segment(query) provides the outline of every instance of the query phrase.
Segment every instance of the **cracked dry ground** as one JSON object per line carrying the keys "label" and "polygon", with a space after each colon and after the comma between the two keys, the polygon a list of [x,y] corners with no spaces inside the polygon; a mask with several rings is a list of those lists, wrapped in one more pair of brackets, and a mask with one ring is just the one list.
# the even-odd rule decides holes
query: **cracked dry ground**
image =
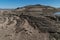
{"label": "cracked dry ground", "polygon": [[13,14],[15,15],[11,14],[12,15],[8,14],[10,15],[5,14],[7,15],[0,15],[0,40],[60,40],[60,36],[59,25],[53,20],[49,18],[43,16],[39,17],[35,17],[26,15],[20,15],[20,16]]}

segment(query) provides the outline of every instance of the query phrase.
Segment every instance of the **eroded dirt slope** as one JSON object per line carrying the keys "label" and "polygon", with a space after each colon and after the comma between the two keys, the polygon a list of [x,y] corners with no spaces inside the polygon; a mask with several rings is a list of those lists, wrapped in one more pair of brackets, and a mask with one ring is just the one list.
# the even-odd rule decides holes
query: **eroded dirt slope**
{"label": "eroded dirt slope", "polygon": [[6,14],[4,15],[0,15],[0,40],[60,40],[60,26],[59,28],[60,24],[59,26],[56,21],[48,17],[43,16],[37,17],[26,15],[22,15],[24,14],[19,15],[19,16],[15,14],[8,14],[10,15]]}

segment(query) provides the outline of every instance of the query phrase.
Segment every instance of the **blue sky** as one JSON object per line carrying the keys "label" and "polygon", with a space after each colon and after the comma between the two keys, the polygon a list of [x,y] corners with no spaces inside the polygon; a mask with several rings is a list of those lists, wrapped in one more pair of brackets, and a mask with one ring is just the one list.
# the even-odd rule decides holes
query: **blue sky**
{"label": "blue sky", "polygon": [[54,7],[58,7],[56,8],[60,7],[60,0],[0,0],[0,8],[15,8],[27,5],[40,4],[45,5],[49,5]]}

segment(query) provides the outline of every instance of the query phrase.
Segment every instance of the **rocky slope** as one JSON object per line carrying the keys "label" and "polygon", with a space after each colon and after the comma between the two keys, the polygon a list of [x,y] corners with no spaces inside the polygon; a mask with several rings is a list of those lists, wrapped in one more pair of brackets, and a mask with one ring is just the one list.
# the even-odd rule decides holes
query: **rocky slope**
{"label": "rocky slope", "polygon": [[20,14],[20,16],[13,14],[15,15],[11,14],[8,14],[10,15],[6,14],[4,15],[0,15],[0,40],[60,40],[59,36],[60,38],[60,26],[59,28],[60,24],[59,26],[58,23],[54,20],[48,17],[43,16],[37,17],[26,15]]}
{"label": "rocky slope", "polygon": [[[42,15],[39,15],[39,16],[37,15],[37,17],[36,16],[34,16],[35,14],[33,13],[33,15],[32,14],[31,15],[28,13],[28,15],[25,14],[27,12],[24,13],[20,11],[12,10],[11,11],[8,11],[8,10],[7,11],[2,11],[0,15],[0,40],[60,40],[60,22],[59,21],[57,21],[57,18],[55,16],[52,16],[50,15],[49,16],[47,15],[45,16],[45,14]],[[37,13],[36,14],[37,14]]]}

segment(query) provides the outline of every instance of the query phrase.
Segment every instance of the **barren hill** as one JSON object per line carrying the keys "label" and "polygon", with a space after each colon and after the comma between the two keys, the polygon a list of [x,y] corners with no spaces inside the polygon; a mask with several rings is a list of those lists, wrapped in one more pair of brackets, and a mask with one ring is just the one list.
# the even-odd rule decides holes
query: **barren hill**
{"label": "barren hill", "polygon": [[[45,9],[45,7],[42,7],[44,8],[39,7],[42,5],[38,6],[40,5],[34,5],[33,7],[27,6],[29,7],[22,7],[20,10],[20,8],[12,10],[7,10],[3,11],[2,9],[0,16],[0,40],[60,40],[60,22],[58,21],[57,20],[56,16],[53,15],[52,17],[52,14],[53,13],[56,11],[51,11],[53,12],[51,13],[52,12],[48,11],[47,12],[49,13],[46,14],[43,10],[43,8]],[[49,10],[56,9],[51,7],[53,9],[49,9]],[[47,9],[45,10],[48,10],[48,9]],[[50,12],[51,14],[50,16]],[[36,6],[37,6],[37,7],[36,8]],[[22,9],[23,9],[23,10],[22,11]]]}

